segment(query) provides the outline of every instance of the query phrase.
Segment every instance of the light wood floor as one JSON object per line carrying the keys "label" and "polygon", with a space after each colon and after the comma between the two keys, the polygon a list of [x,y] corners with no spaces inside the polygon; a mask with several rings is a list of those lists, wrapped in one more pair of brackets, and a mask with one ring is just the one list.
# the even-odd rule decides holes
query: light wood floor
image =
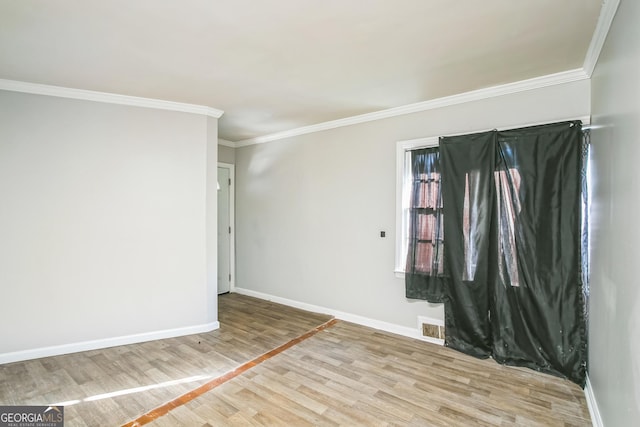
{"label": "light wood floor", "polygon": [[[571,382],[525,369],[504,367],[490,360],[478,360],[446,348],[344,322],[333,325],[152,422],[152,426],[303,425],[392,425],[449,426],[454,425],[591,426],[583,391]],[[219,297],[221,329],[210,333],[10,364],[0,365],[0,405],[21,404],[47,404],[71,401],[80,402],[65,406],[66,426],[115,426],[123,424],[215,378],[327,321],[328,316],[311,313],[236,294]],[[123,390],[130,392],[119,396],[102,395]],[[186,379],[194,381],[174,383]]]}

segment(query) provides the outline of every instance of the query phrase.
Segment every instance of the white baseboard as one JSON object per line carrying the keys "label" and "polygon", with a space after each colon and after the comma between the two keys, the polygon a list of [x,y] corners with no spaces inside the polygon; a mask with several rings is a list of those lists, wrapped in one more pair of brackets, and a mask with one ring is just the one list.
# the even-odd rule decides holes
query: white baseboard
{"label": "white baseboard", "polygon": [[601,417],[595,396],[590,381],[588,373],[586,377],[586,382],[584,392],[592,422],[593,427],[605,427]]}
{"label": "white baseboard", "polygon": [[321,306],[305,303],[264,293],[244,288],[236,287],[235,292],[240,294],[262,299],[308,311],[331,315],[338,319],[383,331],[440,345],[444,345],[444,340],[427,337],[423,337],[417,329],[369,318],[362,316],[344,312]]}
{"label": "white baseboard", "polygon": [[218,321],[210,323],[186,327],[170,329],[103,339],[32,349],[0,354],[0,364],[9,363],[78,352],[101,349],[111,347],[169,338],[208,332],[218,329],[220,325]]}

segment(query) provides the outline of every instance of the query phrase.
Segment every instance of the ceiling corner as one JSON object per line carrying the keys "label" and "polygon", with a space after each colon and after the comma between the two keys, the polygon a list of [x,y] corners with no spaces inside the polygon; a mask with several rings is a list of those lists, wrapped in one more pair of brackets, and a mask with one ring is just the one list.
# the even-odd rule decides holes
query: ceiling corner
{"label": "ceiling corner", "polygon": [[238,148],[236,143],[232,141],[224,140],[226,139],[219,138],[218,141],[218,145],[224,146],[232,148]]}
{"label": "ceiling corner", "polygon": [[603,0],[603,5],[597,22],[596,27],[587,52],[583,66],[583,68],[588,77],[590,78],[592,74],[612,23],[618,8],[620,0]]}

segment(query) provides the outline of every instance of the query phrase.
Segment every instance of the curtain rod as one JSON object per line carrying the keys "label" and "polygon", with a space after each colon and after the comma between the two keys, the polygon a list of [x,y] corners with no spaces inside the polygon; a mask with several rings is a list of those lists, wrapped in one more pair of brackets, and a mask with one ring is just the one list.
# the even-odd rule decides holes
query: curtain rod
{"label": "curtain rod", "polygon": [[462,132],[453,134],[442,135],[435,138],[440,138],[443,136],[449,137],[450,136],[456,136],[479,133],[491,131],[506,131],[537,126],[549,125],[557,123],[568,122],[581,121],[583,124],[581,129],[595,129],[596,127],[591,126],[591,116],[586,116],[570,119],[551,121],[533,122],[531,123],[513,126],[508,126],[489,129]]}

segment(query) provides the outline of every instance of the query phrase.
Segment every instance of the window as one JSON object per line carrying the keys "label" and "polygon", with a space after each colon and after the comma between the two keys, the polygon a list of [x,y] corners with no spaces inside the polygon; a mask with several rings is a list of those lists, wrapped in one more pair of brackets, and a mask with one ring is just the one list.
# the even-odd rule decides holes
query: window
{"label": "window", "polygon": [[[395,271],[397,277],[403,278],[406,267],[407,257],[410,244],[409,232],[411,220],[411,196],[414,179],[412,168],[411,154],[413,150],[436,147],[438,146],[438,137],[432,137],[398,142],[396,152],[396,256]],[[431,240],[435,232],[443,232],[434,228],[435,219],[434,215],[417,215],[415,218],[422,237],[413,248],[422,254],[421,259],[430,259],[429,254],[433,255],[432,247],[427,240]],[[431,176],[421,176],[423,190],[416,201],[417,205],[426,208],[428,206],[435,207],[437,202],[433,197],[435,185],[439,185],[439,177]],[[430,261],[416,267],[425,272],[430,272],[434,265]],[[439,270],[443,267],[441,262],[436,265]]]}
{"label": "window", "polygon": [[[397,204],[396,277],[403,278],[407,268],[407,257],[410,250],[415,251],[414,272],[426,274],[443,275],[443,245],[442,210],[442,200],[438,197],[440,182],[439,174],[414,173],[414,165],[412,161],[412,153],[428,148],[438,147],[438,138],[426,138],[399,142],[397,148]],[[516,259],[514,220],[520,210],[520,202],[518,194],[520,186],[520,174],[515,168],[497,170],[494,175],[497,197],[498,221],[500,253],[499,262],[500,271],[504,271],[508,276],[512,286],[519,286],[519,280]],[[474,223],[477,216],[470,201],[475,198],[477,191],[477,174],[473,171],[465,176],[465,200],[463,216],[464,256],[464,265],[463,280],[473,280],[475,275],[477,252],[474,247],[477,239],[475,231],[478,226]],[[509,190],[509,181],[516,192]],[[412,220],[415,232],[412,240]],[[412,193],[415,189],[415,193],[412,207]]]}

